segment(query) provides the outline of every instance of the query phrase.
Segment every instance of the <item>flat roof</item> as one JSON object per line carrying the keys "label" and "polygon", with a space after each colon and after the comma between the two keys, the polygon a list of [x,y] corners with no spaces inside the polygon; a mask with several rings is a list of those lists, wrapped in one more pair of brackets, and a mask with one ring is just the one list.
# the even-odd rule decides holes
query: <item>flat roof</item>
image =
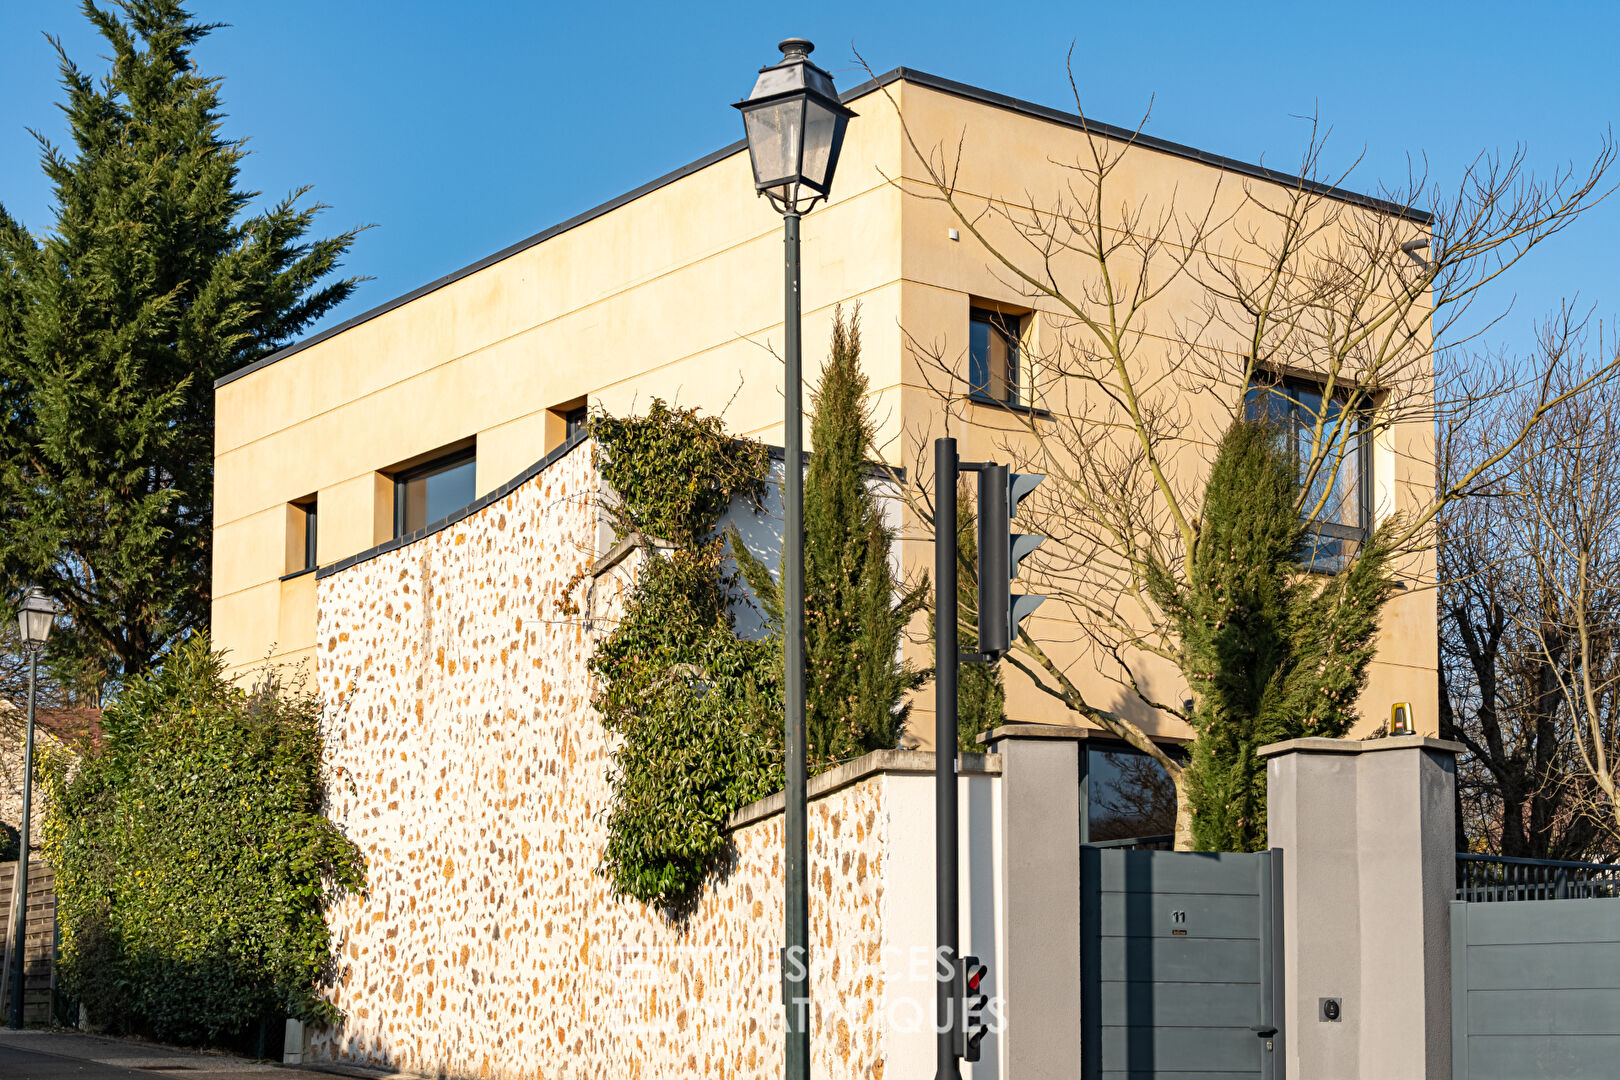
{"label": "flat roof", "polygon": [[[899,80],[1024,115],[1134,143],[1145,148],[1204,163],[1224,171],[1304,189],[1428,225],[1433,221],[1430,213],[1390,201],[1312,181],[1302,181],[1299,176],[1202,150],[905,67],[897,67],[839,95],[846,103]],[[553,226],[216,379],[216,389],[361,324],[612,211],[639,198],[746,149],[745,140],[738,140],[690,163]]]}

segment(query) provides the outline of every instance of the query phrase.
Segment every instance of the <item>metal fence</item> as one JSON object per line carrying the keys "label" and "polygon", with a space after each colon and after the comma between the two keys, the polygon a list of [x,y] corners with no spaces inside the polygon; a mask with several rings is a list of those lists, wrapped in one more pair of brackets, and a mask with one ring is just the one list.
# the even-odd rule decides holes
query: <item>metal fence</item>
{"label": "metal fence", "polygon": [[1503,902],[1566,899],[1620,899],[1620,864],[1601,864],[1531,859],[1500,856],[1461,854],[1456,856],[1456,900],[1472,902]]}
{"label": "metal fence", "polygon": [[1174,846],[1174,837],[1170,834],[1151,836],[1123,838],[1093,842],[1085,846],[1107,849],[1147,850],[1171,851]]}

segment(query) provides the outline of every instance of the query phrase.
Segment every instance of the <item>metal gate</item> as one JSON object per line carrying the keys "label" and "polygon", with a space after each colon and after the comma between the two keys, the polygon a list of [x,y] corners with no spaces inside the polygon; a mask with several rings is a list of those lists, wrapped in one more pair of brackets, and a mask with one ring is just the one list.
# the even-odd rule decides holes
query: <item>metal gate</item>
{"label": "metal gate", "polygon": [[1200,1078],[1282,1080],[1280,851],[1250,854],[1212,854],[1085,847],[1082,854],[1083,1078],[1087,1080],[1196,1080]]}
{"label": "metal gate", "polygon": [[1459,855],[1456,901],[1451,906],[1452,1037],[1454,1080],[1519,1080],[1526,1077],[1557,1077],[1561,1080],[1611,1080],[1620,1073],[1620,866]]}

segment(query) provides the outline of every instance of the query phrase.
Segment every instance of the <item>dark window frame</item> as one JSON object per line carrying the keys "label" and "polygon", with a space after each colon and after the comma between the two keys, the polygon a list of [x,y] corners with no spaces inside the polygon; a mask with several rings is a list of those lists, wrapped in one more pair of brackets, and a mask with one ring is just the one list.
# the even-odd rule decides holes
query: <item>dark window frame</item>
{"label": "dark window frame", "polygon": [[300,506],[304,513],[304,561],[302,569],[306,571],[317,569],[318,501],[313,499]]}
{"label": "dark window frame", "polygon": [[563,414],[564,424],[564,441],[571,439],[577,432],[585,429],[589,422],[589,410],[587,405],[582,405],[573,409],[568,410]]}
{"label": "dark window frame", "polygon": [[[980,402],[1021,408],[1030,407],[1024,400],[1022,381],[1022,340],[1025,316],[977,306],[969,306],[969,397]],[[999,398],[989,393],[989,388],[994,382],[994,374],[986,366],[982,380],[975,379],[972,333],[974,323],[985,325],[991,334],[1000,335],[1006,347],[1006,370],[1001,374],[1005,393]]]}
{"label": "dark window frame", "polygon": [[[1171,811],[1170,834],[1149,834],[1133,837],[1107,837],[1099,839],[1093,837],[1094,802],[1092,753],[1113,754],[1124,754],[1144,759],[1163,771],[1148,754],[1117,738],[1102,737],[1081,739],[1079,748],[1080,824],[1081,844],[1089,846],[1122,846],[1167,847],[1173,845],[1175,807]],[[1190,744],[1155,743],[1165,753],[1185,765],[1190,754]]]}
{"label": "dark window frame", "polygon": [[[476,460],[476,444],[442,455],[431,460],[394,474],[394,508],[393,519],[395,540],[405,535],[406,503],[406,487],[411,482],[447,471]],[[433,523],[425,522],[424,527]]]}
{"label": "dark window frame", "polygon": [[[1375,496],[1373,450],[1369,421],[1369,406],[1356,406],[1355,454],[1358,473],[1356,487],[1358,524],[1352,526],[1333,521],[1316,520],[1310,527],[1316,538],[1349,541],[1359,546],[1366,543],[1373,530],[1373,504]],[[1271,415],[1270,404],[1275,389],[1282,389],[1293,406],[1290,417],[1306,411],[1296,395],[1297,390],[1327,398],[1325,383],[1320,379],[1298,374],[1286,373],[1274,375],[1261,374],[1251,381],[1245,392],[1245,416],[1251,420],[1257,418],[1253,394],[1263,393],[1268,404],[1266,415]],[[1349,393],[1337,389],[1333,395],[1342,401]],[[1313,557],[1309,567],[1313,571],[1321,568]]]}

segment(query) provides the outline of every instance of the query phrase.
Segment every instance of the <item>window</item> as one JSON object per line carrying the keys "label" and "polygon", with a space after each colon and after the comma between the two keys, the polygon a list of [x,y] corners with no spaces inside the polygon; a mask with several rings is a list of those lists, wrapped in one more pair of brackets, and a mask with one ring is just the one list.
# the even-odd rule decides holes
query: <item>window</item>
{"label": "window", "polygon": [[1021,397],[1020,346],[1022,317],[973,307],[970,312],[969,382],[971,396],[999,403],[1017,405],[1024,404]]}
{"label": "window", "polygon": [[1082,746],[1085,757],[1087,810],[1085,843],[1103,843],[1133,839],[1163,838],[1174,834],[1177,807],[1174,783],[1161,766],[1145,754],[1122,744]]}
{"label": "window", "polygon": [[289,576],[317,569],[317,503],[314,494],[305,498],[289,502],[287,509],[286,571]]}
{"label": "window", "polygon": [[318,513],[316,501],[312,500],[302,507],[304,519],[303,558],[303,570],[314,570],[317,565],[317,535]]}
{"label": "window", "polygon": [[1311,461],[1316,427],[1320,421],[1324,441],[1338,440],[1336,449],[1321,460],[1307,497],[1307,505],[1323,504],[1311,531],[1307,561],[1309,568],[1332,572],[1347,564],[1371,530],[1371,446],[1365,431],[1365,416],[1347,415],[1344,395],[1336,394],[1324,400],[1321,384],[1290,376],[1251,384],[1246,395],[1246,414],[1250,420],[1265,418],[1278,425],[1280,435],[1292,448],[1299,461],[1302,481]]}
{"label": "window", "polygon": [[451,514],[473,502],[475,495],[475,450],[467,448],[395,475],[395,495],[394,534],[396,538],[418,530]]}
{"label": "window", "polygon": [[571,439],[578,433],[584,430],[588,425],[588,412],[586,406],[582,405],[565,412],[565,441]]}

